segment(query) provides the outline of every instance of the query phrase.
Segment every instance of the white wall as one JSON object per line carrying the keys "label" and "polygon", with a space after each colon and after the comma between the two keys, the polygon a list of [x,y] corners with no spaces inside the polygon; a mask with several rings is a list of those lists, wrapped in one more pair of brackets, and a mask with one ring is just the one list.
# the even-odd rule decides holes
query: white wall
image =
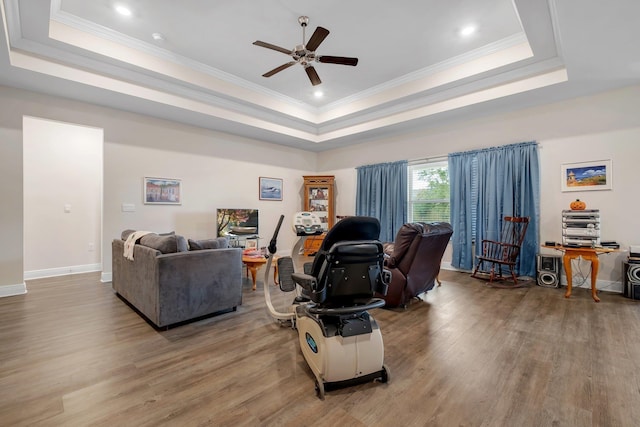
{"label": "white wall", "polygon": [[[637,225],[637,211],[640,207],[640,202],[633,196],[637,192],[635,175],[638,168],[637,160],[640,156],[640,127],[630,129],[542,141],[540,155],[543,172],[541,176],[542,199],[541,208],[541,241],[561,241],[561,210],[568,209],[571,201],[579,198],[587,203],[587,208],[600,210],[601,218],[601,240],[611,240],[619,242],[624,250],[630,246],[640,243],[640,229]],[[611,159],[613,174],[613,189],[609,191],[597,191],[561,192],[561,163]],[[628,254],[623,253],[601,256],[598,278],[605,287],[609,281],[619,283],[622,279],[622,262]],[[584,268],[588,269],[588,263],[584,263]]]}
{"label": "white wall", "polygon": [[554,140],[571,136],[595,134],[616,130],[640,127],[640,85],[586,97],[460,122],[446,122],[440,125],[433,125],[426,129],[391,137],[373,139],[365,143],[319,153],[317,163],[317,171],[338,170],[377,163],[445,156],[449,153],[508,144],[516,142]]}
{"label": "white wall", "polygon": [[[110,245],[113,238],[118,238],[123,229],[146,230],[160,232],[174,231],[189,238],[201,239],[216,237],[216,208],[246,208],[259,210],[259,225],[260,245],[265,247],[272,235],[280,215],[284,214],[286,218],[278,239],[278,249],[289,252],[295,242],[295,236],[289,225],[293,213],[301,209],[302,201],[299,193],[303,183],[302,175],[307,173],[296,169],[245,161],[220,158],[214,155],[189,153],[111,143],[105,145],[105,219],[105,239],[109,245],[106,249],[104,273],[111,272],[110,255]],[[172,205],[143,205],[143,176],[175,178],[182,179],[182,204],[178,206]],[[259,201],[258,184],[259,176],[283,178],[283,201]],[[135,205],[135,212],[122,212],[122,203]]]}
{"label": "white wall", "polygon": [[23,121],[24,225],[24,267],[26,279],[90,271],[101,271],[102,196],[103,130],[99,129],[25,116]]}
{"label": "white wall", "polygon": [[[614,173],[614,191],[586,193],[583,197],[591,207],[603,208],[603,232],[607,239],[616,240],[623,244],[640,243],[637,228],[633,228],[638,201],[633,198],[630,183],[634,181],[638,151],[632,144],[640,135],[640,85],[580,99],[453,124],[449,123],[409,134],[371,141],[365,146],[353,146],[317,154],[101,107],[0,86],[0,134],[3,138],[0,181],[13,181],[22,176],[21,144],[22,138],[22,115],[29,115],[104,129],[104,222],[103,267],[108,276],[111,264],[110,242],[125,228],[151,228],[161,231],[174,230],[189,236],[204,237],[213,236],[215,208],[235,204],[239,207],[259,207],[261,236],[268,239],[280,213],[290,216],[301,207],[302,176],[309,174],[332,174],[336,176],[337,215],[355,214],[356,165],[443,155],[450,152],[531,140],[539,141],[544,182],[541,207],[542,239],[559,239],[559,214],[578,193],[560,193],[559,188],[559,163],[612,158]],[[185,200],[182,206],[150,206],[142,204],[142,177],[151,175],[182,178]],[[0,248],[0,265],[11,270],[0,272],[0,287],[16,285],[22,276],[21,237]],[[12,236],[22,229],[22,215],[15,215],[22,208],[22,194],[10,185],[2,205],[0,226]],[[284,202],[258,201],[258,176],[280,177],[284,179]],[[621,256],[605,256],[600,279],[614,281],[620,278],[618,262]],[[295,243],[295,235],[284,226],[278,248],[285,252]],[[136,204],[135,213],[121,212],[121,203]]]}
{"label": "white wall", "polygon": [[[342,180],[355,179],[357,166],[405,159],[409,160],[440,156],[447,153],[534,140],[540,142],[541,192],[541,228],[540,241],[561,239],[561,211],[568,208],[570,201],[579,198],[587,202],[588,207],[602,210],[602,240],[616,240],[623,248],[640,243],[640,227],[636,226],[636,213],[640,208],[640,200],[633,197],[640,154],[640,93],[639,86],[592,96],[466,122],[446,125],[403,136],[380,139],[363,146],[353,146],[322,153],[318,156],[318,167],[324,172],[324,167],[342,178],[341,191],[337,211],[344,215],[355,214],[355,182],[348,186]],[[611,159],[613,167],[613,191],[561,192],[561,163]],[[626,256],[625,252],[601,257],[598,287],[602,289],[621,290],[622,261]],[[450,262],[451,256],[449,250],[445,255],[444,264]],[[584,271],[588,271],[589,263],[580,264]]]}
{"label": "white wall", "polygon": [[[263,245],[271,236],[281,212],[289,219],[301,206],[302,176],[316,173],[316,154],[309,152],[121,111],[17,89],[0,86],[0,155],[0,177],[5,193],[0,209],[3,237],[12,240],[0,248],[0,296],[24,292],[23,267],[22,121],[24,115],[104,129],[104,204],[102,258],[105,279],[109,281],[111,268],[111,240],[118,237],[124,228],[137,228],[164,231],[174,230],[188,237],[211,237],[215,235],[215,210],[219,207],[257,207],[260,211],[260,233]],[[144,176],[181,178],[185,200],[181,206],[142,205],[142,180]],[[258,195],[258,180],[260,176],[283,178],[283,201],[260,201]],[[297,238],[287,225],[281,231],[278,246],[279,252],[287,253]],[[137,210],[132,213],[122,212],[121,203],[134,203]],[[63,241],[60,251],[70,250]]]}

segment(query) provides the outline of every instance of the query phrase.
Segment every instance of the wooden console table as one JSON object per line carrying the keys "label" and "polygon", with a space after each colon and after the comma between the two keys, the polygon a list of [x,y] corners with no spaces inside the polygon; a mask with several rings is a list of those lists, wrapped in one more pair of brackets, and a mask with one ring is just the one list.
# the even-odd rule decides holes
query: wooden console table
{"label": "wooden console table", "polygon": [[570,298],[572,291],[572,273],[571,260],[579,258],[590,261],[591,263],[591,294],[595,302],[601,301],[597,295],[596,281],[599,268],[599,263],[598,256],[604,254],[618,251],[618,249],[614,249],[599,247],[592,248],[590,247],[570,247],[558,245],[554,246],[543,245],[542,247],[557,250],[563,252],[563,263],[567,279],[567,290],[565,294],[565,298]]}

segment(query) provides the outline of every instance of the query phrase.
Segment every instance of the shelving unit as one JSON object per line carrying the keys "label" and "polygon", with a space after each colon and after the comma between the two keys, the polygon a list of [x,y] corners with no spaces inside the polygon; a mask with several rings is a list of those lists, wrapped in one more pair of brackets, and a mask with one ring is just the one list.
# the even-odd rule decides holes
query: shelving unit
{"label": "shelving unit", "polygon": [[[322,227],[325,233],[334,225],[335,221],[335,209],[334,194],[335,176],[303,176],[304,180],[304,203],[303,210],[316,213],[322,222]],[[306,256],[313,256],[320,248],[325,234],[308,237],[304,244],[303,253]]]}
{"label": "shelving unit", "polygon": [[335,211],[334,194],[335,176],[303,176],[304,180],[304,210],[316,213],[320,219],[325,232],[329,230],[335,223]]}

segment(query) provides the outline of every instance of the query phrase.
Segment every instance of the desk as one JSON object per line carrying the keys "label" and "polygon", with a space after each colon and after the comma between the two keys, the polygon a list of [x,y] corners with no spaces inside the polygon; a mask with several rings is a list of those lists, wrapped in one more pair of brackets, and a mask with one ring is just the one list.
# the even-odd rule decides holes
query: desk
{"label": "desk", "polygon": [[252,282],[252,290],[256,291],[256,279],[257,269],[261,266],[267,262],[267,258],[262,256],[258,257],[247,256],[243,255],[242,258],[242,262],[246,265],[249,270],[251,274]]}
{"label": "desk", "polygon": [[591,294],[595,302],[601,301],[597,295],[596,281],[599,268],[599,263],[598,256],[605,253],[615,252],[619,250],[615,249],[598,247],[594,248],[588,247],[569,247],[557,245],[553,246],[543,245],[544,248],[554,249],[563,252],[563,263],[567,279],[567,290],[565,294],[565,298],[570,298],[572,291],[572,273],[571,260],[576,259],[580,257],[591,262]]}

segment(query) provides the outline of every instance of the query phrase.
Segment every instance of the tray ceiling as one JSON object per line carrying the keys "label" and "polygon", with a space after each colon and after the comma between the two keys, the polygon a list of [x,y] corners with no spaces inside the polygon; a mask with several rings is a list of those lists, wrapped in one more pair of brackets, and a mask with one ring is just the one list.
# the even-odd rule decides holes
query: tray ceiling
{"label": "tray ceiling", "polygon": [[[3,0],[4,26],[0,84],[22,87],[309,150],[319,151],[364,141],[381,135],[509,108],[519,108],[639,82],[640,60],[637,48],[630,54],[631,43],[625,39],[638,30],[621,25],[640,10],[636,1],[620,1],[616,10],[595,0],[544,1],[508,0],[419,0],[391,3],[381,0],[323,1],[298,0],[224,1],[92,0]],[[358,66],[313,63],[323,82],[314,88],[298,63],[267,79],[262,74],[292,59],[285,54],[251,44],[258,39],[290,50],[303,41],[298,16],[310,16],[307,39],[318,25],[331,31],[318,48],[316,54],[359,57]],[[125,17],[114,10],[115,6],[126,5],[133,14]],[[603,12],[613,13],[616,18],[606,21],[600,19]],[[461,30],[472,25],[476,31],[464,37]]]}

